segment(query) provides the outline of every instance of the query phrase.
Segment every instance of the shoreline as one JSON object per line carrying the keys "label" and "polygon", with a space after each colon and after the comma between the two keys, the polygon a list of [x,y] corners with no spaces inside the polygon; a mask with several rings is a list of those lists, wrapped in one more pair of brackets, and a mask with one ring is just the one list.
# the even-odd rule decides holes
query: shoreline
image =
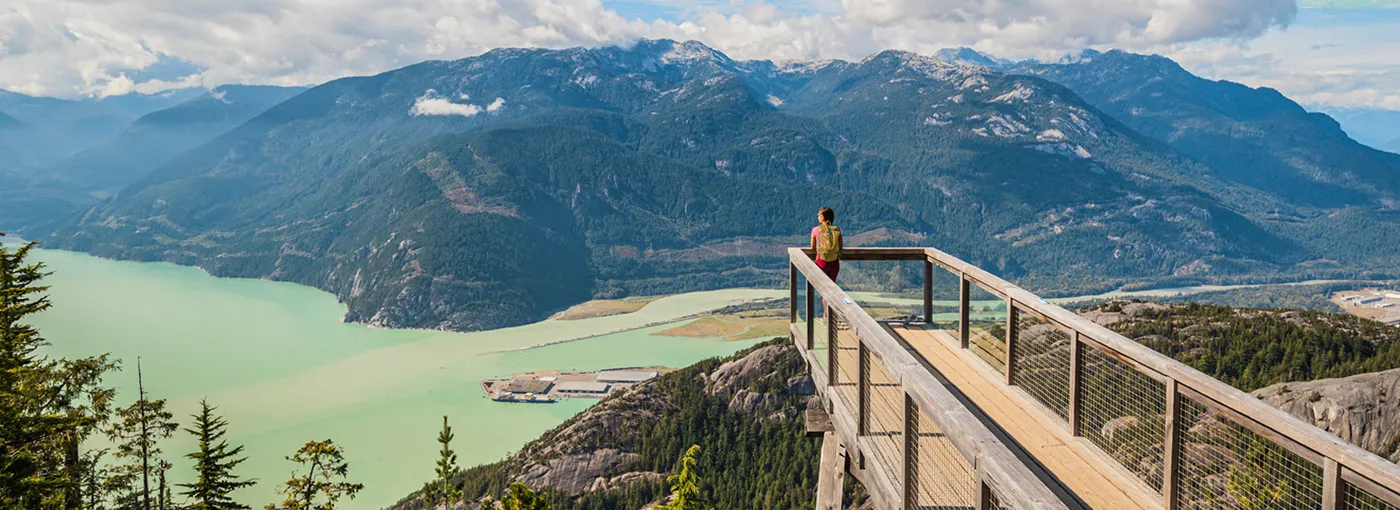
{"label": "shoreline", "polygon": [[[1125,290],[1120,289],[1087,295],[1046,298],[1050,302],[1061,304],[1074,304],[1105,300],[1160,297],[1178,297],[1220,291],[1281,286],[1299,286],[1341,284],[1370,284],[1393,283],[1395,279],[1372,280],[1358,279],[1310,279],[1304,280],[1240,284],[1205,284],[1181,287],[1154,287],[1145,289]],[[219,279],[261,281],[298,286],[331,295],[339,305],[347,307],[338,322],[379,330],[436,333],[458,333],[465,334],[504,330],[554,320],[553,315],[563,311],[558,309],[549,316],[515,325],[486,330],[464,331],[415,327],[388,327],[371,323],[344,320],[349,314],[348,306],[338,295],[325,289],[292,281],[268,278],[232,277],[214,275],[204,268],[196,265],[187,265],[162,260],[150,261],[116,258],[94,254],[89,252],[45,247],[42,241],[35,247],[41,252],[50,251],[85,256],[119,263],[163,264],[178,268],[191,268],[206,276]],[[589,339],[614,334],[701,318],[714,314],[712,310],[668,320],[656,321],[637,327],[622,329],[487,353],[492,354],[522,351]],[[738,290],[784,290],[781,288],[737,287],[706,290],[709,291]],[[29,241],[15,236],[0,237],[0,244],[23,243]],[[617,299],[640,298],[650,298],[659,299],[688,293],[658,296],[628,296]]]}
{"label": "shoreline", "polygon": [[[697,319],[714,315],[717,309],[688,315],[673,319],[651,322],[634,327],[625,328],[583,336],[540,343],[521,347],[480,353],[480,355],[490,355],[524,351],[591,339],[605,336],[678,323]],[[741,301],[740,304],[761,301],[757,299]]]}

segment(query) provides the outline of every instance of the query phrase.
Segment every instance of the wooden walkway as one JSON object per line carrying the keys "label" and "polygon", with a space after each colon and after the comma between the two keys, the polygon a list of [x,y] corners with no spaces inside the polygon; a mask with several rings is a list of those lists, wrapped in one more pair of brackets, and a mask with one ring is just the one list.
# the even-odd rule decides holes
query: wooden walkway
{"label": "wooden walkway", "polygon": [[1000,375],[970,352],[958,348],[959,341],[955,331],[926,328],[923,323],[886,323],[890,328],[984,415],[986,419],[1016,447],[1012,450],[1030,458],[1041,470],[1038,474],[1067,490],[1086,507],[1119,510],[1146,509],[1161,509],[1162,496],[1148,490],[1135,480],[1118,471],[1105,469],[1102,459],[1080,440],[1067,436],[1059,419],[1039,407],[1011,394],[1009,387],[997,380]]}

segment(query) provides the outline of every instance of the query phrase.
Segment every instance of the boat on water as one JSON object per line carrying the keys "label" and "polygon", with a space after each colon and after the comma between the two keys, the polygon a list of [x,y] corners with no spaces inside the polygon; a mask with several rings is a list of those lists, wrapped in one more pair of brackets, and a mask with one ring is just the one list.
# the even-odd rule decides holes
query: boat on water
{"label": "boat on water", "polygon": [[537,395],[532,393],[520,394],[507,392],[503,390],[497,390],[493,395],[492,400],[500,402],[538,403],[553,403],[558,401],[555,398],[547,395]]}

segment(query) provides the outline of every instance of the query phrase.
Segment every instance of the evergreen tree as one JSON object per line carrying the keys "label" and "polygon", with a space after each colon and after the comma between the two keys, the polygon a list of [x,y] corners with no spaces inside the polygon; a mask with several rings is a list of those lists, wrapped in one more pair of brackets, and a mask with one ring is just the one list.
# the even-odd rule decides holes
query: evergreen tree
{"label": "evergreen tree", "polygon": [[437,478],[425,486],[423,491],[425,502],[431,509],[441,505],[450,509],[461,497],[462,491],[451,482],[452,477],[459,471],[456,461],[457,457],[450,444],[454,437],[447,416],[443,416],[443,427],[437,440],[441,445],[440,456],[437,462],[436,469]]}
{"label": "evergreen tree", "polygon": [[294,454],[286,459],[306,468],[306,475],[297,475],[295,469],[292,477],[278,491],[286,496],[281,505],[271,504],[264,507],[268,510],[333,510],[341,496],[353,499],[358,492],[364,488],[363,484],[347,482],[348,463],[344,461],[344,450],[328,439],[323,441],[309,441]]}
{"label": "evergreen tree", "polygon": [[152,510],[157,508],[151,504],[150,477],[157,469],[161,452],[158,441],[172,436],[179,426],[173,419],[173,414],[166,410],[166,401],[162,399],[150,400],[146,398],[140,366],[138,358],[138,399],[129,406],[116,410],[116,421],[108,425],[104,432],[116,446],[114,457],[120,462],[110,468],[105,489],[115,497],[115,503],[118,508],[138,508],[142,510]]}
{"label": "evergreen tree", "polygon": [[115,367],[106,355],[74,360],[49,358],[36,353],[47,343],[25,319],[50,307],[45,287],[39,283],[47,274],[42,263],[26,260],[37,243],[30,243],[12,251],[0,245],[0,501],[9,502],[23,508],[81,508],[84,498],[82,494],[86,455],[80,451],[80,444],[107,419],[114,391],[100,387],[102,375]]}
{"label": "evergreen tree", "polygon": [[698,477],[697,460],[700,450],[699,445],[692,445],[685,453],[680,462],[680,472],[672,475],[667,480],[672,483],[672,501],[658,507],[658,509],[672,510],[704,510],[710,508],[708,502],[701,497]]}
{"label": "evergreen tree", "polygon": [[101,462],[102,457],[106,454],[107,450],[97,450],[85,455],[82,466],[80,484],[83,500],[80,505],[87,510],[106,510],[106,497],[103,488],[106,484]]}
{"label": "evergreen tree", "polygon": [[230,447],[225,439],[227,423],[223,418],[214,414],[216,408],[202,399],[200,413],[191,416],[194,421],[192,427],[184,430],[198,439],[198,450],[185,456],[195,461],[194,467],[197,477],[192,484],[178,484],[186,490],[180,493],[190,499],[192,510],[245,510],[251,507],[232,501],[229,494],[238,489],[254,485],[255,481],[241,480],[232,473],[233,469],[247,459],[239,456],[243,450],[243,446]]}
{"label": "evergreen tree", "polygon": [[538,494],[518,481],[510,484],[507,494],[499,502],[487,497],[482,508],[504,510],[550,510],[550,506],[543,494]]}

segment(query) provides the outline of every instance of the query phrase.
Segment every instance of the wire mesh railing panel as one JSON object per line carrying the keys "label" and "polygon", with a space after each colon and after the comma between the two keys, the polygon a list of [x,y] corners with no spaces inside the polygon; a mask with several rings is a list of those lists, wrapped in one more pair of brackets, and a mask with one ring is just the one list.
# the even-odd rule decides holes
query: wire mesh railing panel
{"label": "wire mesh railing panel", "polygon": [[865,386],[865,410],[866,436],[861,439],[866,445],[867,462],[873,460],[878,470],[890,480],[899,480],[901,476],[903,436],[903,416],[904,394],[899,384],[886,370],[878,358],[868,350],[862,358],[863,372],[867,378]]}
{"label": "wire mesh railing panel", "polygon": [[1069,333],[1031,313],[1021,310],[1016,315],[1016,338],[1017,346],[1013,354],[1013,373],[1012,382],[1063,419],[1068,419],[1070,383],[1070,351],[1072,347],[1072,338]]}
{"label": "wire mesh railing panel", "polygon": [[989,485],[986,506],[987,510],[1009,510],[1013,507],[1005,503],[1006,500],[1000,495],[996,485]]}
{"label": "wire mesh railing panel", "polygon": [[1138,371],[1098,349],[1086,347],[1083,352],[1081,382],[1081,403],[1079,409],[1081,434],[1155,490],[1161,490],[1163,475],[1162,448],[1165,431],[1165,385]]}
{"label": "wire mesh railing panel", "polygon": [[1339,507],[1344,510],[1400,510],[1400,507],[1391,504],[1375,496],[1348,482],[1342,481]]}
{"label": "wire mesh railing panel", "polygon": [[955,332],[960,331],[960,296],[961,276],[934,263],[932,267],[930,284],[932,297],[932,314],[929,318],[933,328]]}
{"label": "wire mesh railing panel", "polygon": [[798,326],[799,330],[805,332],[807,327],[807,323],[810,318],[808,315],[806,303],[808,288],[808,280],[803,272],[798,272],[796,279],[796,300],[795,304],[796,310],[796,316],[793,322]]}
{"label": "wire mesh railing panel", "polygon": [[903,260],[899,261],[848,261],[841,264],[840,285],[860,308],[876,320],[922,320],[924,261]]}
{"label": "wire mesh railing panel", "polygon": [[913,413],[911,429],[915,431],[908,460],[911,464],[909,473],[910,487],[906,494],[911,500],[913,509],[971,509],[976,501],[977,482],[973,466],[960,453],[938,425],[920,409]]}
{"label": "wire mesh railing panel", "polygon": [[1208,509],[1269,510],[1277,509],[1296,510],[1320,508],[1322,503],[1323,469],[1279,445],[1208,409],[1205,405],[1183,396],[1179,429],[1181,444],[1179,458],[1179,508],[1186,510]]}
{"label": "wire mesh railing panel", "polygon": [[969,290],[968,348],[979,358],[998,371],[1004,371],[1006,360],[1006,303],[1004,299],[973,282]]}
{"label": "wire mesh railing panel", "polygon": [[856,416],[857,395],[858,391],[859,349],[859,344],[855,334],[850,325],[838,312],[833,312],[829,320],[833,321],[834,329],[834,336],[832,346],[835,355],[830,357],[836,366],[831,369],[831,382],[850,416]]}

